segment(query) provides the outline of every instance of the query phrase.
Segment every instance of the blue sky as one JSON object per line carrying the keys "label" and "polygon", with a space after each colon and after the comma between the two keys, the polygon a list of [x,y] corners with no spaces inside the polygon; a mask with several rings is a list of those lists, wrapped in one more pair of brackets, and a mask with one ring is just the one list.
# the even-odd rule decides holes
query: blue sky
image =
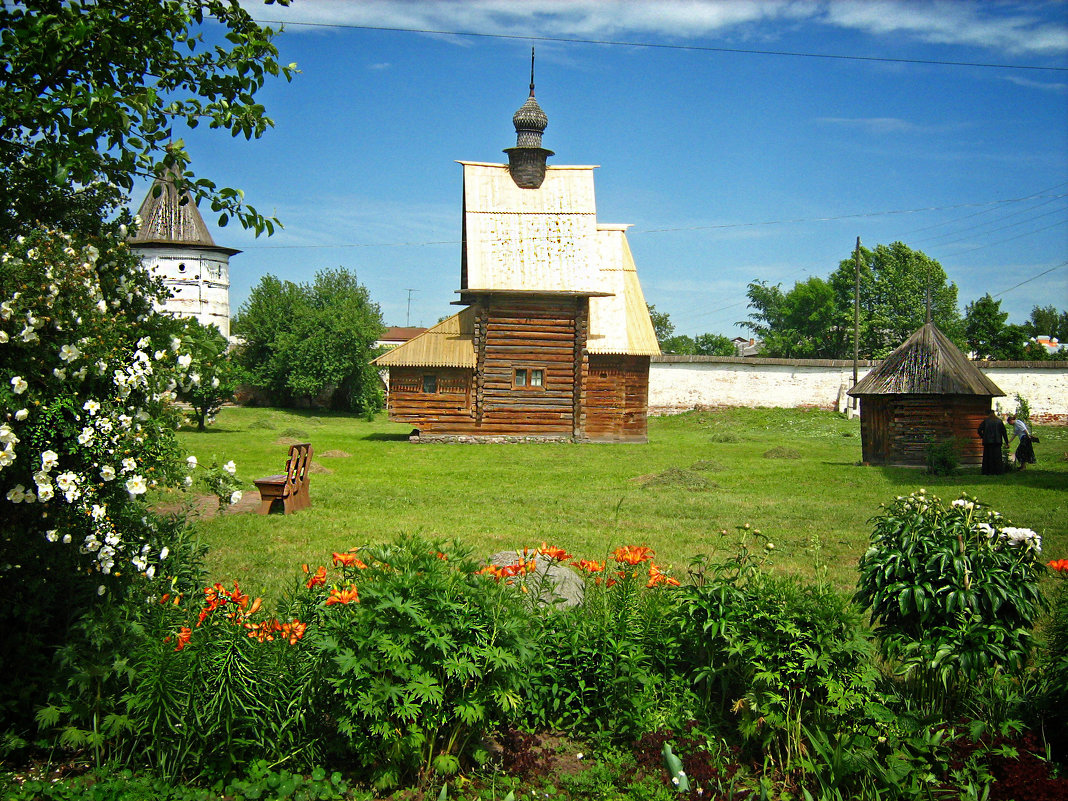
{"label": "blue sky", "polygon": [[[198,129],[185,137],[198,174],[244,190],[251,205],[282,220],[284,231],[258,240],[235,225],[220,230],[206,211],[216,242],[245,251],[231,260],[231,304],[236,310],[265,273],[305,283],[320,269],[343,266],[357,273],[391,325],[429,325],[453,311],[460,270],[461,172],[457,160],[501,162],[516,139],[510,118],[528,94],[530,44],[537,45],[537,99],[550,119],[543,144],[556,153],[549,164],[596,164],[598,221],[633,224],[629,238],[647,300],[669,314],[679,333],[745,334],[735,323],[746,318],[746,284],[757,279],[788,288],[812,276],[826,277],[850,254],[858,235],[867,247],[899,240],[939,261],[959,288],[960,307],[990,291],[1018,323],[1038,304],[1068,308],[1068,6],[1063,2],[618,2],[388,1],[294,0],[290,8],[242,0],[258,19],[288,22],[277,42],[283,59],[302,70],[292,83],[272,82],[259,95],[276,127],[253,143]],[[388,29],[496,34],[469,36]],[[853,57],[775,55],[768,51]]]}

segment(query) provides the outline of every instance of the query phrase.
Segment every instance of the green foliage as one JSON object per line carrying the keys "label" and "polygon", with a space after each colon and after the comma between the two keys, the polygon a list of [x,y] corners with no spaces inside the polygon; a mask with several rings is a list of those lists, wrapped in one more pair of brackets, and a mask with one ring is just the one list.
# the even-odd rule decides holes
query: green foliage
{"label": "green foliage", "polygon": [[696,355],[696,346],[693,338],[686,335],[673,335],[660,342],[660,345],[662,353],[672,355]]}
{"label": "green foliage", "polygon": [[1038,664],[1038,691],[1031,700],[1061,762],[1068,762],[1068,560],[1057,560],[1048,563],[1055,570],[1057,586],[1053,593],[1049,623],[1045,631],[1046,643]]}
{"label": "green foliage", "polygon": [[1017,392],[1014,397],[1016,404],[1015,416],[1026,423],[1030,424],[1030,406],[1028,400],[1024,396]]}
{"label": "green foliage", "polygon": [[359,551],[360,564],[345,565],[343,583],[333,586],[321,624],[321,636],[315,641],[322,660],[326,710],[337,723],[340,745],[372,773],[376,786],[388,788],[413,779],[424,784],[434,774],[450,775],[479,757],[482,735],[521,707],[520,691],[533,651],[523,598],[513,588],[478,573],[478,566],[459,545],[446,546],[414,538],[403,538],[390,545],[368,547]]}
{"label": "green foliage", "polygon": [[792,578],[775,576],[762,567],[772,544],[760,532],[745,525],[737,553],[719,564],[700,556],[690,566],[694,583],[681,591],[680,620],[684,672],[692,678],[707,715],[723,719],[738,718],[738,731],[753,754],[762,752],[788,771],[806,751],[807,730],[819,730],[836,740],[851,733],[851,748],[870,747],[878,735],[872,722],[858,730],[853,721],[865,714],[887,714],[876,701],[875,690],[878,676],[871,659],[873,650],[858,625],[858,614],[838,593],[821,583],[804,584]]}
{"label": "green foliage", "polygon": [[922,491],[896,499],[875,518],[870,547],[860,561],[860,575],[854,600],[871,613],[873,628],[884,653],[915,686],[913,692],[927,709],[950,712],[971,684],[992,671],[1019,672],[1024,667],[1031,649],[1031,629],[1043,606],[1038,586],[1040,538],[1033,531],[1011,526],[1005,517],[964,496],[948,505]]}
{"label": "green foliage", "polygon": [[852,326],[851,305],[848,327],[845,320],[845,307],[841,306],[830,284],[816,276],[804,282],[797,282],[791,291],[783,293],[779,285],[769,286],[764,281],[756,281],[749,284],[747,289],[748,307],[754,310],[747,321],[738,324],[748,328],[764,341],[762,355],[787,358],[843,358],[850,347]]}
{"label": "green foliage", "polygon": [[1027,335],[1023,327],[1006,324],[1008,313],[1000,310],[1000,301],[995,301],[988,293],[982,297],[966,306],[964,325],[965,338],[968,348],[975,353],[976,359],[1019,360],[1027,358],[1025,347]]}
{"label": "green foliage", "polygon": [[179,322],[178,335],[191,359],[185,379],[178,388],[178,398],[192,406],[191,416],[199,431],[204,431],[207,423],[211,423],[221,406],[232,398],[237,382],[236,370],[227,353],[229,344],[215,326],[204,326],[194,319],[184,319]]}
{"label": "green foliage", "polygon": [[343,268],[318,272],[312,285],[283,282],[271,275],[264,276],[233,319],[232,330],[245,340],[245,345],[234,354],[250,383],[290,402],[298,398],[315,397],[328,391],[333,408],[360,412],[376,411],[382,408],[383,402],[377,371],[368,363],[374,354],[373,345],[384,330],[378,305],[372,302],[366,288],[358,283],[356,276]]}
{"label": "green foliage", "polygon": [[946,476],[953,474],[960,465],[960,443],[955,437],[938,441],[931,440],[924,447],[928,473],[933,475]]}
{"label": "green foliage", "polygon": [[674,325],[671,321],[667,312],[657,312],[654,305],[648,305],[649,316],[657,339],[659,343],[663,343],[673,335],[675,329]]}
{"label": "green foliage", "polygon": [[531,673],[527,719],[544,728],[573,727],[586,732],[603,732],[619,738],[634,738],[647,731],[683,724],[692,713],[688,681],[672,672],[679,645],[672,619],[678,604],[673,584],[677,583],[653,564],[651,548],[624,548],[615,550],[611,560],[600,562],[584,560],[578,563],[586,581],[582,605],[563,609],[545,609],[539,619],[539,654]]}
{"label": "green foliage", "polygon": [[1055,338],[1062,342],[1068,342],[1068,311],[1058,311],[1054,305],[1042,306],[1033,306],[1029,319],[1023,326],[1027,335],[1031,337],[1044,336]]}
{"label": "green foliage", "polygon": [[[258,232],[272,230],[277,221],[266,219],[243,202],[241,193],[195,177],[186,169],[190,159],[176,130],[176,122],[194,129],[201,123],[247,138],[260,137],[272,123],[254,97],[269,75],[291,78],[296,66],[278,64],[272,29],[260,27],[240,4],[217,0],[54,2],[46,0],[21,0],[0,5],[0,62],[6,66],[0,96],[0,230],[4,240],[39,223],[99,234],[104,218],[121,205],[136,176],[161,175],[170,168],[181,175],[179,191],[187,189],[221,215],[220,225],[232,216]],[[208,19],[224,26],[226,45],[205,43],[201,27]]]}
{"label": "green foliage", "polygon": [[694,340],[696,355],[722,356],[727,357],[736,355],[735,347],[731,339],[723,335],[708,333],[698,335]]}

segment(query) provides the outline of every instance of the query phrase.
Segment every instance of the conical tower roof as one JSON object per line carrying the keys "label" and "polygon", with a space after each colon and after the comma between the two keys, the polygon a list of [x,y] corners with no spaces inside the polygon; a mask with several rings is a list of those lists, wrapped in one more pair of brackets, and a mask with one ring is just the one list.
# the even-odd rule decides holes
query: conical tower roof
{"label": "conical tower roof", "polygon": [[932,323],[928,322],[920,328],[847,393],[852,396],[914,394],[1000,396],[1006,395],[988,378]]}
{"label": "conical tower roof", "polygon": [[218,250],[233,255],[241,251],[216,245],[189,191],[179,194],[174,183],[174,172],[168,171],[164,177],[155,180],[137,212],[143,222],[136,234],[129,239],[130,244],[137,246],[156,245],[181,245]]}

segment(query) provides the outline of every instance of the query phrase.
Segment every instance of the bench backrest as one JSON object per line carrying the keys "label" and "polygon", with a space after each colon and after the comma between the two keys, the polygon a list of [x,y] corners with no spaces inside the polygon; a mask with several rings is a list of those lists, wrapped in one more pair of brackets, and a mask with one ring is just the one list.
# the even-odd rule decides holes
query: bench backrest
{"label": "bench backrest", "polygon": [[286,482],[294,493],[298,492],[307,481],[308,471],[313,451],[310,442],[291,445],[286,467]]}

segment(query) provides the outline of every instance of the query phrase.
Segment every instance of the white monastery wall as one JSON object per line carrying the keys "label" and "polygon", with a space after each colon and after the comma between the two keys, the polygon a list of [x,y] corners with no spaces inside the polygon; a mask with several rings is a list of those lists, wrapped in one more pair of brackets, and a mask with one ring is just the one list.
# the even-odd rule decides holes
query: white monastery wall
{"label": "white monastery wall", "polygon": [[[651,414],[672,414],[700,407],[726,407],[730,406],[841,409],[848,398],[843,392],[853,386],[852,360],[797,360],[729,357],[662,356],[651,359],[649,389],[649,409]],[[1041,423],[1068,424],[1068,362],[993,362],[979,367],[1007,396],[994,399],[1005,411],[1015,410],[1014,395],[1018,393],[1030,403],[1032,420]],[[861,361],[858,370],[858,380],[863,378],[876,363]]]}

